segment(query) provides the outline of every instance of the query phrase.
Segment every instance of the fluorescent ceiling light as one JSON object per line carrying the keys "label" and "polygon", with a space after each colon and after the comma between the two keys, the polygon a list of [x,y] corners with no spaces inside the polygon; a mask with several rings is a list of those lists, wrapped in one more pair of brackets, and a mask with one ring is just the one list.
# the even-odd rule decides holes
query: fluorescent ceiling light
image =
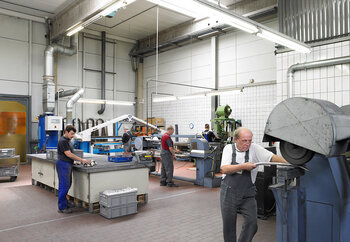
{"label": "fluorescent ceiling light", "polygon": [[71,31],[70,29],[69,32],[68,31],[66,35],[68,36],[71,36],[83,29],[85,28],[81,25],[78,25],[78,26],[71,29],[70,27]]}
{"label": "fluorescent ceiling light", "polygon": [[99,14],[96,15],[89,19],[83,22],[82,26],[85,27],[89,25],[102,18],[103,16]]}
{"label": "fluorescent ceiling light", "polygon": [[206,0],[208,1],[218,5],[218,6],[222,7],[226,9],[228,9],[228,7],[227,6],[222,4],[220,1],[221,0]]}
{"label": "fluorescent ceiling light", "polygon": [[199,18],[205,16],[205,14],[198,11],[195,11],[193,7],[193,2],[190,0],[175,0],[177,1],[171,0],[146,0],[160,6],[174,11],[185,15],[191,17],[195,18]]}
{"label": "fluorescent ceiling light", "polygon": [[267,27],[238,14],[223,8],[218,5],[218,1],[212,0],[147,0],[151,2],[180,13],[196,18],[200,16],[209,17],[232,26],[243,31],[253,34],[289,48],[302,53],[311,53],[311,48],[307,45],[290,37],[283,34],[270,29]]}
{"label": "fluorescent ceiling light", "polygon": [[217,96],[227,94],[239,93],[242,92],[242,89],[236,89],[232,90],[228,89],[229,90],[223,90],[213,91],[206,93],[206,96]]}
{"label": "fluorescent ceiling light", "polygon": [[213,1],[207,2],[209,1],[201,0],[190,0],[197,4],[197,6],[201,6],[207,8],[207,12],[208,12],[210,17],[218,18],[220,20],[225,23],[249,33],[257,33],[259,30],[254,22],[249,19],[235,13],[226,9],[221,8],[217,3],[212,3]]}
{"label": "fluorescent ceiling light", "polygon": [[176,97],[180,100],[182,100],[193,99],[199,97],[204,97],[206,96],[205,93],[196,93],[198,94],[194,94],[182,96]]}
{"label": "fluorescent ceiling light", "polygon": [[177,100],[177,97],[175,96],[165,96],[163,97],[156,97],[151,100],[154,102],[159,102],[172,101]]}
{"label": "fluorescent ceiling light", "polygon": [[98,104],[103,104],[118,105],[127,106],[131,106],[135,104],[134,102],[123,101],[111,100],[93,99],[80,98],[77,102],[80,103]]}
{"label": "fluorescent ceiling light", "polygon": [[108,7],[101,12],[100,15],[105,16],[107,16],[108,15],[114,11],[116,11],[121,8],[125,7],[130,4],[136,1],[137,0],[119,0]]}
{"label": "fluorescent ceiling light", "polygon": [[311,48],[304,44],[300,42],[300,43],[293,39],[287,36],[282,36],[282,34],[280,33],[275,33],[272,31],[262,29],[260,33],[257,33],[257,37],[258,36],[284,46],[299,52],[304,53],[309,53],[311,52]]}

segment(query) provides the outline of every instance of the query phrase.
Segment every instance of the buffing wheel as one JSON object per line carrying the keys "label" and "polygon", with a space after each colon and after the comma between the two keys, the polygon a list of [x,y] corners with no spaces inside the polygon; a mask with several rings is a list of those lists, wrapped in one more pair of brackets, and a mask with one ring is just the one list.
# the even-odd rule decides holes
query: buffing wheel
{"label": "buffing wheel", "polygon": [[283,157],[290,163],[294,165],[302,165],[309,161],[313,157],[315,152],[285,141],[281,141],[280,144],[280,150]]}

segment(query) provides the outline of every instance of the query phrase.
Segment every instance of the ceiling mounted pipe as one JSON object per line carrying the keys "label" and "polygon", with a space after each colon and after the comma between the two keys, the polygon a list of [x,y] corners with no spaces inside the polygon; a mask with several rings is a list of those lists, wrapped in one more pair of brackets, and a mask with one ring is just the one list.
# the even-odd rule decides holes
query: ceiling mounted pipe
{"label": "ceiling mounted pipe", "polygon": [[72,125],[73,121],[72,114],[73,109],[73,105],[81,98],[84,92],[84,89],[82,88],[80,89],[79,89],[67,103],[66,106],[66,125]]}
{"label": "ceiling mounted pipe", "polygon": [[[106,66],[105,62],[106,52],[106,32],[104,31],[102,31],[102,36],[101,34],[102,39],[101,43],[101,99],[104,100],[105,100],[105,82]],[[99,111],[98,109],[98,114],[103,114],[105,110],[105,104],[101,104],[101,107]]]}
{"label": "ceiling mounted pipe", "polygon": [[46,47],[44,54],[45,58],[44,63],[44,69],[43,82],[44,80],[43,89],[43,109],[44,113],[49,114],[53,114],[55,107],[55,95],[54,72],[54,53],[60,53],[66,55],[70,55],[70,56],[75,54],[77,49],[76,44],[75,37],[70,37],[70,47],[67,47],[56,44],[52,44]]}

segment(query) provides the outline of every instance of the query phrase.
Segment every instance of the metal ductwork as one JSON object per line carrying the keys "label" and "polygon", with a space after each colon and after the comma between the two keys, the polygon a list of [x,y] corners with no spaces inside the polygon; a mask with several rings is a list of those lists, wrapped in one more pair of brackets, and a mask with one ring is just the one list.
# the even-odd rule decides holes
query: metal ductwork
{"label": "metal ductwork", "polygon": [[277,105],[271,113],[267,121],[264,133],[263,142],[281,141],[280,146],[281,153],[288,162],[295,164],[304,164],[310,160],[315,152],[327,156],[336,156],[342,154],[348,150],[350,134],[350,116],[345,114],[336,104],[323,100],[296,97],[287,99]]}
{"label": "metal ductwork", "polygon": [[[102,31],[101,46],[101,99],[104,100],[105,100],[105,85],[106,67],[106,32],[104,31]],[[105,104],[101,104],[101,108],[102,109],[98,110],[98,114],[103,114],[105,110]]]}
{"label": "metal ductwork", "polygon": [[78,89],[80,88],[76,88],[74,89],[63,91],[60,92],[60,91],[55,94],[55,100],[58,100],[56,99],[61,98],[73,95],[80,90]]}
{"label": "metal ductwork", "polygon": [[53,114],[55,107],[55,94],[54,71],[54,53],[60,53],[66,55],[70,55],[70,56],[75,54],[77,49],[75,42],[76,42],[74,37],[70,37],[70,48],[56,44],[52,44],[46,47],[45,52],[44,74],[43,79],[44,82],[43,87],[43,109],[44,113],[49,114]]}
{"label": "metal ductwork", "polygon": [[289,67],[287,73],[288,80],[287,91],[288,98],[291,98],[293,95],[293,84],[294,72],[297,71],[315,68],[325,67],[327,66],[338,65],[348,63],[350,63],[350,56],[346,56],[348,57],[333,58],[333,59],[320,60],[312,62],[305,63],[295,64]]}
{"label": "metal ductwork", "polygon": [[73,118],[72,117],[73,105],[77,102],[79,98],[81,98],[84,92],[84,89],[82,88],[80,89],[79,89],[67,103],[66,106],[66,124],[68,125],[72,125]]}

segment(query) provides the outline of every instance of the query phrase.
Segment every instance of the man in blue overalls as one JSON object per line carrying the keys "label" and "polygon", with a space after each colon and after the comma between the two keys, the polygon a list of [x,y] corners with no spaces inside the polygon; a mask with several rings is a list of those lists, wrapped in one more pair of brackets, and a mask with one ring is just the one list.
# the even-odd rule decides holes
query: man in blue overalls
{"label": "man in blue overalls", "polygon": [[63,213],[70,213],[73,211],[68,206],[68,202],[66,196],[71,186],[72,180],[72,174],[73,164],[74,160],[89,164],[90,161],[81,158],[77,156],[73,153],[74,149],[72,144],[70,140],[73,138],[76,132],[76,128],[71,125],[67,125],[64,131],[64,135],[60,137],[57,148],[58,159],[56,163],[56,168],[58,175],[59,180],[58,195],[58,212]]}
{"label": "man in blue overalls", "polygon": [[224,147],[221,165],[221,171],[224,175],[221,185],[220,198],[223,227],[224,240],[227,242],[236,242],[236,228],[237,210],[239,208],[244,218],[241,233],[238,240],[240,242],[251,242],[257,230],[257,206],[255,198],[256,190],[254,183],[257,175],[257,171],[255,163],[260,162],[278,162],[287,163],[287,161],[282,157],[275,155],[271,152],[256,144],[252,143],[252,133],[249,129],[241,127],[235,130],[234,135],[235,144],[229,144]]}

